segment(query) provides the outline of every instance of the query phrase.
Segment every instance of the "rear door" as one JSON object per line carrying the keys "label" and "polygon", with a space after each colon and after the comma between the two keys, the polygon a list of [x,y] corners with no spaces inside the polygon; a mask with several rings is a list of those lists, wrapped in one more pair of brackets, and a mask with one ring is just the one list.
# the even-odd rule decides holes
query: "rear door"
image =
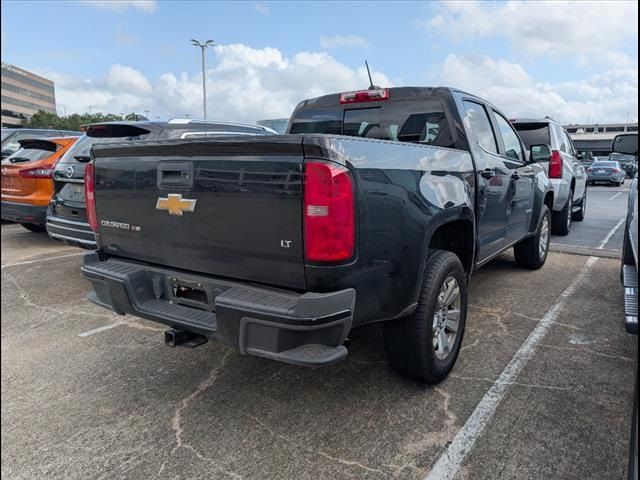
{"label": "rear door", "polygon": [[534,189],[533,191],[534,173],[533,169],[526,161],[525,152],[519,137],[508,120],[499,112],[494,109],[492,111],[495,122],[500,152],[505,167],[511,171],[509,190],[508,194],[507,235],[508,242],[512,243],[524,237],[528,233],[532,211]]}
{"label": "rear door", "polygon": [[510,208],[512,191],[511,180],[512,170],[508,162],[499,152],[498,142],[486,107],[481,103],[475,100],[462,100],[466,112],[464,122],[469,138],[469,142],[476,161],[478,190],[477,199],[478,263],[500,252],[507,244],[507,225]]}
{"label": "rear door", "polygon": [[302,139],[298,136],[243,137],[216,139],[163,141],[123,146],[94,145],[96,189],[96,205],[102,248],[110,255],[132,258],[170,267],[291,288],[305,289],[302,235]]}

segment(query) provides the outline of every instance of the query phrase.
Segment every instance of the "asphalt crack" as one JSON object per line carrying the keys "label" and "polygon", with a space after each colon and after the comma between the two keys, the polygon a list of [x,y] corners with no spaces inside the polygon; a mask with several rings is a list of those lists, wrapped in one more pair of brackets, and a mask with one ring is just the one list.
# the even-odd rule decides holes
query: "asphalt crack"
{"label": "asphalt crack", "polygon": [[[227,470],[217,464],[215,460],[208,457],[199,452],[196,448],[183,440],[183,435],[184,431],[182,425],[183,412],[188,408],[190,403],[197,397],[201,395],[215,383],[221,370],[225,367],[226,360],[234,351],[229,349],[224,355],[218,365],[212,369],[208,377],[198,385],[194,391],[179,401],[170,424],[174,434],[174,441],[175,445],[169,454],[168,458],[181,448],[191,451],[198,459],[207,463],[218,472],[238,480],[243,479],[240,475],[232,471]],[[159,476],[167,467],[168,459],[162,463],[157,472]]]}

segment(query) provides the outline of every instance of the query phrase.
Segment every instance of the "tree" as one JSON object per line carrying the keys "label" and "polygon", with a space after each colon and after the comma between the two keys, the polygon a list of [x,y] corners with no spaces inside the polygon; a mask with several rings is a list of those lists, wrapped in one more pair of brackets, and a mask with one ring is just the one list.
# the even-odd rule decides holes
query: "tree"
{"label": "tree", "polygon": [[[31,117],[24,125],[26,127],[35,128],[58,129],[64,130],[79,131],[80,127],[87,124],[114,121],[122,121],[121,115],[111,114],[95,113],[73,114],[65,116],[59,116],[54,113],[47,112],[40,110]],[[145,117],[132,113],[125,117],[126,120],[139,120]]]}

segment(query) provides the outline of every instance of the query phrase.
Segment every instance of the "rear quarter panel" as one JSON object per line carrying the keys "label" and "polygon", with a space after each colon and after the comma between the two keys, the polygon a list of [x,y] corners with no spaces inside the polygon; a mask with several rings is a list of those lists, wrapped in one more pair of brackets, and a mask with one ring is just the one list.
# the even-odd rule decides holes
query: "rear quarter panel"
{"label": "rear quarter panel", "polygon": [[338,266],[324,266],[307,264],[305,269],[308,289],[312,291],[326,291],[355,287],[357,292],[355,324],[398,317],[416,304],[431,236],[438,227],[450,221],[464,219],[473,222],[475,187],[473,161],[467,151],[395,142],[339,136],[306,136],[304,143],[304,160],[321,159],[333,161],[349,168],[353,175],[357,199],[357,255],[350,264]]}

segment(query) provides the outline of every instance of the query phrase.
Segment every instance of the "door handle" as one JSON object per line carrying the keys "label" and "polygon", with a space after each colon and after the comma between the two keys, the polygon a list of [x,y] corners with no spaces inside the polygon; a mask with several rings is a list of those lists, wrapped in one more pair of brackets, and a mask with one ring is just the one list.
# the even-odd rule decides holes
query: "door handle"
{"label": "door handle", "polygon": [[484,178],[489,179],[495,176],[496,174],[495,170],[494,170],[487,168],[481,172],[481,176]]}
{"label": "door handle", "polygon": [[157,168],[157,186],[160,188],[193,188],[193,164],[190,162],[161,162]]}

